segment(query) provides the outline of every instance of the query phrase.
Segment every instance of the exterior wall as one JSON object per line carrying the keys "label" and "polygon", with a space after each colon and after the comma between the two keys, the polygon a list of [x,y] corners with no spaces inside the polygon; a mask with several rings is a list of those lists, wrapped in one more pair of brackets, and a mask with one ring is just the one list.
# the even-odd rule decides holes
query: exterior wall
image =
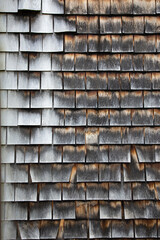
{"label": "exterior wall", "polygon": [[160,0],[155,0],[58,0],[1,0],[0,5],[0,73],[1,95],[1,146],[2,234],[2,239],[7,240],[60,239],[151,239],[160,238],[160,109],[160,8]]}

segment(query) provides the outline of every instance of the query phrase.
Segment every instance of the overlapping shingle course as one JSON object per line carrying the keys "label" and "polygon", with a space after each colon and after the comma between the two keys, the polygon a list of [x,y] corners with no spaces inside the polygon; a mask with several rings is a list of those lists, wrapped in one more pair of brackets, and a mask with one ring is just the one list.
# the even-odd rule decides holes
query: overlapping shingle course
{"label": "overlapping shingle course", "polygon": [[1,145],[2,236],[3,240],[64,239],[160,239],[160,127],[160,53],[160,40],[159,36],[160,28],[160,0],[77,0],[6,0],[0,2],[0,66],[1,104]]}

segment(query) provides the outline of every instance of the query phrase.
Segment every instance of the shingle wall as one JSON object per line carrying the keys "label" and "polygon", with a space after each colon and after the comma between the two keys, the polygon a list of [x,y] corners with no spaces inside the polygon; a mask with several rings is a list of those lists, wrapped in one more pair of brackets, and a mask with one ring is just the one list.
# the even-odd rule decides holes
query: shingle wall
{"label": "shingle wall", "polygon": [[2,240],[76,239],[160,239],[160,106],[160,0],[154,0],[25,0],[1,0],[0,5],[0,70],[1,98],[1,146],[2,234]]}

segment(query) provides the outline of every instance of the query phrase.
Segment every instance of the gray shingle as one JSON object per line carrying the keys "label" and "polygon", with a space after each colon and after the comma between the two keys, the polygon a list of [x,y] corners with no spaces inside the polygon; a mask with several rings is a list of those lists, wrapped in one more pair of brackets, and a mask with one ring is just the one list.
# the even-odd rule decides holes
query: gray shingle
{"label": "gray shingle", "polygon": [[51,166],[53,167],[52,173],[53,177],[53,182],[69,182],[74,174],[74,170],[75,170],[74,166],[71,164],[64,164],[66,165],[59,164],[55,164]]}
{"label": "gray shingle", "polygon": [[48,201],[52,200],[57,201],[61,200],[61,184],[57,183],[59,184],[54,184],[48,183],[50,184],[44,184],[44,183],[40,186],[39,199],[41,201]]}
{"label": "gray shingle", "polygon": [[132,55],[125,54],[121,54],[121,70],[124,71],[133,71],[133,59]]}
{"label": "gray shingle", "polygon": [[63,55],[61,54],[52,54],[52,71],[61,71],[62,69],[62,59]]}
{"label": "gray shingle", "polygon": [[28,166],[26,165],[21,165],[7,164],[6,167],[6,182],[9,183],[28,183]]}
{"label": "gray shingle", "polygon": [[88,183],[86,186],[87,190],[86,191],[86,199],[89,200],[108,200],[108,184],[106,183]]}
{"label": "gray shingle", "polygon": [[65,126],[85,126],[86,124],[86,110],[75,110],[73,111],[69,110],[65,110]]}
{"label": "gray shingle", "polygon": [[145,172],[144,165],[143,163],[139,163],[138,160],[136,151],[133,147],[131,150],[131,163],[129,164],[124,164],[123,167],[123,171],[124,181],[127,182],[133,182],[140,181],[138,182],[145,181]]}
{"label": "gray shingle", "polygon": [[122,16],[122,32],[124,33],[128,33],[132,34],[131,33],[135,34],[136,33],[143,34],[144,32],[144,18],[142,16],[130,17]]}
{"label": "gray shingle", "polygon": [[111,3],[111,14],[132,14],[133,12],[132,0],[123,1],[119,0],[121,1],[117,0],[113,0]]}
{"label": "gray shingle", "polygon": [[87,35],[66,35],[64,36],[65,48],[65,52],[87,52]]}
{"label": "gray shingle", "polygon": [[159,163],[156,163],[152,164],[146,164],[146,181],[151,182],[155,181],[156,183],[156,181],[160,181],[160,174]]}
{"label": "gray shingle", "polygon": [[40,11],[41,9],[41,0],[29,0],[27,1],[19,0],[19,5],[18,9],[21,10],[27,10],[36,11]]}
{"label": "gray shingle", "polygon": [[108,89],[111,90],[120,90],[121,88],[121,81],[120,74],[113,73],[109,73],[108,76]]}
{"label": "gray shingle", "polygon": [[87,112],[88,122],[88,126],[108,126],[109,124],[108,114],[108,110],[88,110]]}
{"label": "gray shingle", "polygon": [[38,202],[34,203],[31,203],[30,206],[30,220],[35,220],[50,219],[52,218],[52,207],[51,203],[47,203],[47,204],[44,202]]}
{"label": "gray shingle", "polygon": [[122,215],[121,208],[122,206],[120,201],[112,202],[114,201],[107,202],[109,201],[105,201],[101,203],[100,206],[100,219],[122,219]]}
{"label": "gray shingle", "polygon": [[121,142],[121,128],[119,127],[116,128],[112,127],[110,128],[99,128],[99,144],[120,144]]}
{"label": "gray shingle", "polygon": [[73,202],[55,202],[53,206],[53,218],[54,220],[59,219],[75,219],[75,203]]}
{"label": "gray shingle", "polygon": [[59,227],[59,222],[57,221],[44,221],[41,223],[40,230],[40,239],[56,239],[58,233]]}
{"label": "gray shingle", "polygon": [[84,15],[82,14],[87,14],[87,0],[82,0],[84,1],[79,0],[75,2],[74,0],[66,0],[65,5],[65,13],[68,14],[79,14]]}
{"label": "gray shingle", "polygon": [[62,71],[74,71],[74,57],[75,59],[74,54],[65,54],[63,55],[62,64]]}
{"label": "gray shingle", "polygon": [[27,16],[20,15],[20,16],[13,14],[15,15],[11,14],[8,14],[7,17],[7,31],[10,32],[18,32],[16,33],[22,32],[20,33],[25,32],[29,32],[29,17]]}
{"label": "gray shingle", "polygon": [[144,70],[147,71],[159,71],[160,65],[160,56],[159,54],[155,55],[151,54],[146,54],[144,57]]}
{"label": "gray shingle", "polygon": [[156,196],[155,195],[154,184],[152,183],[146,184],[148,183],[134,183],[133,186],[133,200],[155,200]]}
{"label": "gray shingle", "polygon": [[0,36],[0,52],[18,52],[19,50],[19,38],[17,34],[9,34],[1,33]]}
{"label": "gray shingle", "polygon": [[85,73],[70,73],[64,72],[63,78],[64,84],[64,89],[66,90],[81,89],[85,89]]}
{"label": "gray shingle", "polygon": [[31,108],[52,108],[52,92],[50,91],[44,91],[40,92],[36,91],[38,92],[33,92],[33,94],[31,96]]}
{"label": "gray shingle", "polygon": [[83,147],[79,146],[76,147],[72,146],[64,146],[63,149],[63,162],[66,163],[70,163],[85,162],[85,148],[82,146]]}
{"label": "gray shingle", "polygon": [[5,2],[1,1],[0,6],[0,12],[17,12],[18,11],[17,7],[18,9],[18,1],[16,0],[6,0]]}
{"label": "gray shingle", "polygon": [[99,55],[98,58],[98,70],[103,71],[120,71],[120,54],[115,54],[113,55]]}
{"label": "gray shingle", "polygon": [[11,240],[15,240],[17,236],[17,229],[16,222],[14,221],[2,221],[1,225],[2,227],[2,233],[1,231],[2,236],[1,234],[2,239],[6,240],[10,239]]}
{"label": "gray shingle", "polygon": [[6,63],[5,60],[6,62],[6,57],[5,53],[0,53],[0,70],[5,70],[6,64]]}
{"label": "gray shingle", "polygon": [[156,40],[155,36],[134,36],[134,48],[135,52],[156,52]]}
{"label": "gray shingle", "polygon": [[98,166],[97,164],[81,165],[83,164],[77,166],[77,182],[97,182],[98,180]]}
{"label": "gray shingle", "polygon": [[80,127],[82,128],[78,127],[80,128],[76,128],[76,144],[85,144],[85,132],[84,128]]}
{"label": "gray shingle", "polygon": [[54,128],[53,139],[53,144],[63,145],[68,144],[75,144],[75,128],[56,128],[55,130]]}
{"label": "gray shingle", "polygon": [[112,52],[133,52],[133,36],[125,36],[114,35],[110,36],[112,37]]}
{"label": "gray shingle", "polygon": [[140,89],[144,90],[147,89],[151,89],[151,74],[147,73],[146,74],[142,74],[138,73],[139,74],[130,74],[131,85],[131,89],[136,90]]}
{"label": "gray shingle", "polygon": [[63,92],[58,91],[54,92],[54,108],[74,108],[75,106],[75,93],[72,91],[68,92],[70,91],[66,92],[68,91],[64,92]]}
{"label": "gray shingle", "polygon": [[[11,71],[24,71],[28,70],[28,54],[14,53],[7,53],[6,58],[6,70]],[[2,64],[1,65],[2,67]]]}
{"label": "gray shingle", "polygon": [[64,14],[64,1],[56,0],[57,1],[53,0],[42,0],[42,13],[53,14]]}
{"label": "gray shingle", "polygon": [[17,146],[16,149],[16,163],[38,163],[38,147],[26,146],[25,147],[21,146]]}
{"label": "gray shingle", "polygon": [[84,183],[80,183],[76,184],[68,183],[70,184],[63,184],[63,199],[64,201],[69,200],[85,200],[85,185]]}
{"label": "gray shingle", "polygon": [[29,108],[29,92],[21,91],[8,91],[8,108]]}
{"label": "gray shingle", "polygon": [[85,220],[81,221],[73,221],[69,220],[71,221],[65,221],[64,230],[64,239],[79,238],[86,238],[87,236],[87,222]]}
{"label": "gray shingle", "polygon": [[[88,51],[91,52],[98,52],[99,50],[99,46],[100,48],[99,43],[99,36],[95,35],[88,35]],[[106,50],[107,52],[107,49],[108,45],[109,45],[107,41],[104,40],[104,51]],[[103,53],[103,50],[102,51]]]}
{"label": "gray shingle", "polygon": [[52,128],[48,127],[44,127],[46,128],[32,128],[31,133],[31,144],[52,144]]}
{"label": "gray shingle", "polygon": [[107,221],[102,220],[104,221],[97,220],[99,221],[93,221],[93,220],[89,222],[89,237],[94,239],[99,238],[111,238],[111,222],[107,220]]}
{"label": "gray shingle", "polygon": [[6,32],[7,27],[6,20],[6,14],[0,14],[0,32]]}
{"label": "gray shingle", "polygon": [[135,223],[135,237],[148,238],[157,238],[157,222],[153,220],[148,221],[140,220],[136,220]]}
{"label": "gray shingle", "polygon": [[147,1],[143,0],[140,2],[137,0],[133,0],[133,12],[135,15],[138,14],[155,14],[155,1],[150,1],[152,0],[145,2]]}
{"label": "gray shingle", "polygon": [[31,90],[29,89],[35,90],[40,89],[40,73],[36,72],[26,72],[28,73],[24,72],[19,72],[18,77],[18,89],[21,90]]}
{"label": "gray shingle", "polygon": [[29,201],[36,202],[37,200],[37,185],[35,184],[17,184],[15,187],[15,201],[17,202],[21,201],[19,202],[24,202]]}
{"label": "gray shingle", "polygon": [[152,73],[152,88],[154,89],[158,89],[156,90],[160,89],[160,74],[158,73]]}
{"label": "gray shingle", "polygon": [[129,110],[110,110],[110,125],[113,126],[126,126],[131,125],[131,111]]}
{"label": "gray shingle", "polygon": [[55,33],[66,32],[76,32],[76,20],[74,16],[65,17],[63,16],[57,16],[59,17],[54,16],[54,31]]}
{"label": "gray shingle", "polygon": [[63,35],[49,34],[45,34],[47,35],[43,35],[43,52],[62,52],[63,50]]}
{"label": "gray shingle", "polygon": [[128,128],[124,128],[126,127],[122,128],[122,143],[125,144],[144,144],[144,130],[145,129],[136,127]]}
{"label": "gray shingle", "polygon": [[34,221],[33,222],[29,221],[31,222],[22,222],[22,221],[18,223],[18,227],[21,239],[27,239],[25,240],[29,239],[27,240],[34,239],[39,239],[40,234],[39,232],[38,223]]}
{"label": "gray shingle", "polygon": [[1,184],[1,201],[4,202],[14,202],[14,185],[12,184],[8,184],[4,183],[6,184]]}
{"label": "gray shingle", "polygon": [[77,33],[89,33],[94,34],[99,33],[98,18],[97,16],[77,16]]}
{"label": "gray shingle", "polygon": [[42,112],[42,126],[64,126],[64,110],[57,110],[47,109],[43,109]]}
{"label": "gray shingle", "polygon": [[8,127],[7,130],[7,144],[10,145],[22,145],[27,144],[27,146],[30,142],[30,130],[26,128],[20,128],[12,127]]}
{"label": "gray shingle", "polygon": [[[105,35],[103,36],[104,35],[100,36],[100,39],[97,39],[98,45],[97,51],[100,50],[100,52],[110,52],[112,51],[112,47],[114,43],[113,44],[113,40],[112,40],[110,35]],[[98,42],[99,40],[100,42],[100,43]]]}
{"label": "gray shingle", "polygon": [[5,220],[27,220],[27,210],[28,212],[27,204],[23,203],[24,204],[20,203],[6,203],[5,206]]}
{"label": "gray shingle", "polygon": [[13,89],[17,89],[17,73],[13,72],[0,72],[0,88],[3,89],[7,89],[11,90]]}
{"label": "gray shingle", "polygon": [[88,55],[80,54],[76,54],[75,57],[75,71],[96,71],[97,69],[97,55]]}
{"label": "gray shingle", "polygon": [[17,126],[17,121],[18,123],[17,118],[17,109],[1,109],[1,126]]}
{"label": "gray shingle", "polygon": [[121,92],[121,108],[142,108],[143,106],[143,99],[142,92],[140,91],[127,92],[123,91],[125,92]]}
{"label": "gray shingle", "polygon": [[107,34],[110,33],[121,33],[121,17],[108,17],[104,16],[106,17],[100,17],[100,33],[104,34],[107,33]]}
{"label": "gray shingle", "polygon": [[50,164],[42,164],[38,165],[36,164],[32,164],[30,167],[30,172],[31,182],[44,182],[42,183],[48,182],[52,182],[52,169]]}
{"label": "gray shingle", "polygon": [[108,162],[108,146],[99,146],[101,147],[95,146],[87,146],[86,153],[86,162],[90,163],[101,162],[103,163],[106,162],[104,163]]}
{"label": "gray shingle", "polygon": [[86,75],[86,88],[91,90],[95,89],[93,90],[100,89],[107,89],[107,74],[105,73],[95,73],[87,72]]}
{"label": "gray shingle", "polygon": [[1,163],[14,163],[15,161],[15,150],[14,146],[1,146]]}
{"label": "gray shingle", "polygon": [[121,180],[121,169],[120,171],[121,167],[120,164],[108,164],[106,165],[103,164],[99,165],[99,181],[102,182],[120,182]]}
{"label": "gray shingle", "polygon": [[109,199],[112,200],[131,200],[132,198],[131,188],[131,184],[130,183],[126,183],[120,182],[122,183],[109,183]]}
{"label": "gray shingle", "polygon": [[20,51],[23,52],[42,52],[42,35],[36,34],[20,34]]}
{"label": "gray shingle", "polygon": [[144,107],[147,108],[157,108],[155,107],[159,108],[160,104],[160,95],[159,91],[151,92],[147,91],[149,92],[144,92]]}
{"label": "gray shingle", "polygon": [[46,53],[39,53],[34,54],[29,54],[29,70],[32,71],[50,71],[51,69],[51,55]]}
{"label": "gray shingle", "polygon": [[60,147],[50,146],[44,146],[40,148],[40,162],[43,163],[55,163],[62,162],[62,149]]}
{"label": "gray shingle", "polygon": [[21,126],[26,126],[24,125],[29,126],[40,125],[41,123],[41,115],[40,111],[36,110],[29,111],[27,110],[28,111],[24,110],[19,110],[18,115],[18,125]]}
{"label": "gray shingle", "polygon": [[89,92],[83,92],[77,91],[76,94],[76,107],[79,108],[97,108],[97,93],[95,91]]}
{"label": "gray shingle", "polygon": [[86,129],[85,137],[86,141],[86,144],[98,144],[99,132],[98,128],[90,128]]}
{"label": "gray shingle", "polygon": [[1,127],[1,143],[2,145],[7,143],[7,128],[3,127]]}
{"label": "gray shingle", "polygon": [[151,162],[155,162],[155,147],[153,146],[136,146],[137,157],[138,157],[139,162],[146,162],[144,163]]}
{"label": "gray shingle", "polygon": [[118,163],[124,162],[128,163],[126,162],[130,163],[131,161],[130,150],[130,146],[126,146],[128,145],[124,146],[109,146],[109,162]]}
{"label": "gray shingle", "polygon": [[62,73],[48,72],[42,72],[41,77],[41,89],[62,89]]}
{"label": "gray shingle", "polygon": [[133,222],[134,221],[122,221],[118,220],[120,221],[113,221],[112,224],[112,237],[115,238],[132,238],[134,237]]}
{"label": "gray shingle", "polygon": [[157,127],[153,127],[155,128],[145,128],[145,144],[160,144],[160,129]]}

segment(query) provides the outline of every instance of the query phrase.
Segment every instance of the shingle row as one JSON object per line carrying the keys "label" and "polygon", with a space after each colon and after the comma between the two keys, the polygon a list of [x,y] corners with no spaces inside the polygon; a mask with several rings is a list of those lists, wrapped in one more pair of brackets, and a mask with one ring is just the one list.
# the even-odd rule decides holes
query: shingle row
{"label": "shingle row", "polygon": [[[42,10],[42,14],[43,13],[58,14],[63,14],[65,11],[65,14],[85,14],[83,15],[90,14],[114,14],[112,15],[121,14],[132,14],[136,15],[143,14],[147,14],[151,15],[160,13],[160,5],[159,1],[151,0],[147,1],[147,2],[144,0],[140,2],[138,0],[120,1],[117,0],[107,1],[102,0],[100,1],[85,0],[81,1],[76,1],[65,0],[67,1],[61,0],[63,1],[55,0],[57,1],[49,0],[30,0],[26,1],[20,0],[7,0],[7,3],[5,4],[2,2],[0,6],[0,12],[14,12],[26,10],[33,11],[38,11]],[[64,1],[65,3],[65,8],[64,5]],[[42,9],[41,8],[42,5]]]}
{"label": "shingle row", "polygon": [[2,222],[3,229],[10,229],[10,231],[7,231],[7,236],[9,240],[11,236],[13,240],[17,239],[17,233],[23,239],[56,239],[59,237],[66,239],[70,239],[75,238],[78,240],[83,239],[81,238],[87,239],[88,233],[90,238],[94,239],[98,239],[111,238],[112,233],[112,239],[123,238],[132,239],[139,238],[143,237],[144,238],[154,239],[160,236],[160,225],[159,221],[153,220],[134,220],[136,221],[129,220],[125,221],[115,220],[110,221],[108,220],[94,220],[90,220],[88,225],[86,220],[81,220],[75,221],[71,220],[57,221],[29,221],[31,222],[24,221],[20,222],[17,226],[16,223],[11,221],[9,222]]}
{"label": "shingle row", "polygon": [[[64,71],[72,72],[76,71],[77,72],[92,71],[90,72],[97,71],[120,71],[124,72],[131,71],[159,72],[160,66],[160,54],[152,55],[154,54],[139,54],[135,55],[131,54],[90,54],[92,55],[84,54],[60,54],[38,53],[33,54],[23,53],[6,53],[8,54],[1,53],[0,58],[2,62],[1,70],[5,70],[5,65],[7,71],[29,71],[45,71],[59,71],[66,72]],[[5,63],[5,57],[6,59],[6,65]]]}
{"label": "shingle row", "polygon": [[150,90],[160,90],[160,73],[107,73],[103,72],[92,73],[88,72],[84,73],[84,72],[80,73],[66,72],[63,73],[59,72],[33,72],[29,73],[25,72],[0,72],[0,82],[1,90],[5,89],[10,90],[40,90],[38,89],[47,90],[91,90]]}
{"label": "shingle row", "polygon": [[[132,155],[130,164],[127,163],[123,164],[123,169],[122,173],[123,179],[121,177],[121,173],[120,169],[122,166],[115,161],[109,164],[97,164],[99,163],[91,164],[59,164],[61,163],[49,164],[44,163],[38,164],[33,164],[29,165],[25,164],[4,164],[3,167],[4,175],[1,182],[12,183],[26,183],[31,182],[36,183],[40,182],[41,183],[58,183],[60,182],[70,184],[66,185],[71,189],[83,185],[84,188],[84,182],[115,182],[113,185],[117,189],[115,192],[119,191],[123,192],[125,187],[131,192],[130,185],[124,184],[123,187],[123,182],[159,182],[160,180],[160,176],[159,163],[148,163],[144,165],[144,159],[142,163],[138,163],[134,155]],[[127,161],[128,156],[124,156],[124,154],[121,154],[124,162]],[[70,195],[71,199],[75,197],[72,191]],[[120,195],[117,194],[117,200],[121,200]],[[96,194],[93,188],[93,191],[90,196]],[[77,188],[77,196],[79,196],[79,191]],[[97,192],[96,199],[99,195]],[[75,182],[79,182],[77,186]],[[117,182],[121,182],[118,184],[117,186]],[[103,199],[103,193],[101,198]]]}
{"label": "shingle row", "polygon": [[[81,109],[98,109],[96,108],[103,109],[105,108],[110,109],[116,109],[122,108],[120,109],[131,108],[159,108],[160,98],[160,91],[131,91],[133,92],[125,91],[120,92],[116,91],[91,91],[87,92],[83,91],[55,91],[54,93],[51,91],[36,91],[32,92],[28,91],[1,91],[1,98],[2,100],[1,104],[1,108],[29,108],[33,109],[44,108],[67,109],[76,109],[74,108]],[[52,111],[48,111],[48,115],[52,114]],[[156,112],[158,122],[158,111],[157,114]]]}
{"label": "shingle row", "polygon": [[100,126],[159,126],[160,122],[160,110],[158,109],[134,110],[130,109],[124,110],[62,110],[54,110],[50,109],[36,110],[29,111],[31,110],[6,109],[1,109],[1,126],[68,126],[87,126],[91,127]]}
{"label": "shingle row", "polygon": [[[53,204],[49,201],[47,205],[46,202],[29,203],[30,214],[29,212],[29,219],[27,215],[28,208],[27,203],[4,203],[4,220],[8,221],[9,220],[31,220],[29,221],[38,220],[49,220],[54,219],[52,220],[69,219],[77,219],[76,214],[79,210],[78,202],[66,202],[54,202]],[[122,205],[121,202],[112,202],[110,201],[101,203],[95,207],[94,204],[96,205],[96,201],[89,203],[89,212],[88,216],[90,220],[95,219],[100,221],[100,219],[140,219],[159,219],[160,215],[160,205],[158,201],[134,201],[124,202],[124,218],[122,216],[123,212],[123,208],[121,209]],[[87,202],[85,203],[83,202],[84,206],[83,207],[87,206]],[[86,220],[87,216],[80,218]],[[103,188],[103,194],[105,191]]]}
{"label": "shingle row", "polygon": [[134,127],[128,128],[130,127],[124,127],[92,128],[88,128],[87,130],[83,128],[74,127],[70,128],[56,128],[52,129],[51,127],[45,127],[37,128],[35,127],[31,129],[26,127],[2,127],[2,131],[1,144],[15,145],[44,144],[65,145],[69,145],[82,144],[80,145],[89,144],[93,145],[114,144],[160,144],[160,129],[157,127]]}
{"label": "shingle row", "polygon": [[[100,146],[80,146],[65,146],[61,147],[51,146],[44,146],[40,147],[36,146],[16,146],[16,148],[13,146],[1,146],[1,163],[15,163],[19,164],[28,163],[63,163],[94,163],[127,163],[132,162],[133,153],[131,151],[131,147],[127,145],[128,146],[106,146],[108,145]],[[158,145],[148,146],[141,146],[136,145],[135,148],[137,156],[137,161],[140,163],[149,163],[160,162],[160,156],[159,158],[160,148]],[[110,169],[110,166],[107,167]]]}
{"label": "shingle row", "polygon": [[74,37],[75,33],[82,34],[141,34],[158,34],[160,30],[159,27],[160,17],[149,17],[145,16],[145,17],[141,16],[129,17],[128,16],[124,17],[112,17],[84,16],[60,16],[58,17],[46,14],[40,15],[31,16],[31,24],[29,20],[29,16],[18,15],[8,14],[0,14],[1,23],[0,28],[1,32],[18,33],[29,33],[31,30],[31,33],[46,33],[50,34],[56,32],[54,33],[67,32],[72,32]]}
{"label": "shingle row", "polygon": [[115,53],[119,52],[140,53],[146,52],[149,53],[160,52],[160,37],[155,35],[146,36],[140,35],[121,36],[115,35],[105,35],[101,36],[95,35],[74,35],[76,36],[69,35],[65,35],[63,44],[63,35],[59,34],[43,34],[45,35],[39,34],[19,34],[15,34],[9,33],[11,34],[0,33],[0,52],[18,52],[19,50],[22,52],[63,52],[63,47],[65,52],[81,52],[79,53],[88,52],[106,52]]}

